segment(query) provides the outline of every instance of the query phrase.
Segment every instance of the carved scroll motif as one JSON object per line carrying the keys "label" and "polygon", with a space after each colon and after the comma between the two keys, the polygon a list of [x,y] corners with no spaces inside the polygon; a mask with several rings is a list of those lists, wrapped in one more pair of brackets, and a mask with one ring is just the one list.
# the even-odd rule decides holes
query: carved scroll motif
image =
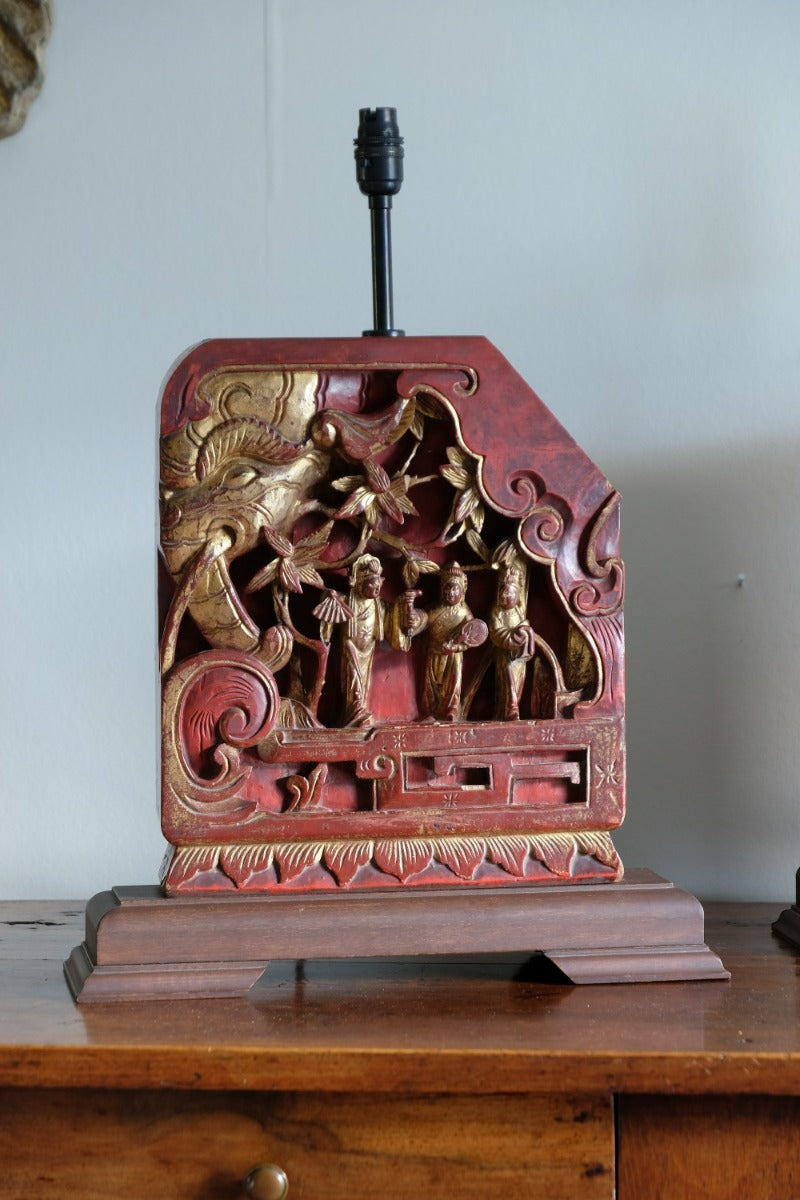
{"label": "carved scroll motif", "polygon": [[614,492],[607,500],[589,529],[585,558],[587,581],[575,586],[571,595],[571,602],[575,610],[584,616],[612,617],[620,610],[624,598],[624,569],[621,558],[614,552],[604,553],[602,548],[606,542],[616,543],[618,527],[619,495]]}
{"label": "carved scroll motif", "polygon": [[[557,491],[535,449],[505,444],[491,424],[475,419],[485,384],[477,369],[405,365],[401,367],[229,367],[190,372],[173,399],[161,446],[162,550],[166,580],[161,650],[164,726],[164,830],[177,847],[166,881],[168,889],[383,886],[618,876],[621,868],[607,834],[623,812],[621,625],[623,570],[617,547],[617,496],[576,457],[576,495]],[[568,442],[556,452],[566,463],[579,452]]]}
{"label": "carved scroll motif", "polygon": [[163,731],[165,783],[186,807],[195,811],[241,816],[248,806],[243,797],[243,786],[252,774],[253,766],[242,752],[264,740],[271,731],[278,713],[279,697],[274,678],[258,661],[235,651],[211,651],[186,660],[171,675],[165,687],[165,710],[172,714],[172,721]]}

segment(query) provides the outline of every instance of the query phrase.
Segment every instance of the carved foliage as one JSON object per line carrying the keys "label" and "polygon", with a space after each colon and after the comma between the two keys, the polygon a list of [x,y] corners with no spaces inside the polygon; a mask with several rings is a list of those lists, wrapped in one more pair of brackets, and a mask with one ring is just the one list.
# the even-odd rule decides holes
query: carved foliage
{"label": "carved foliage", "polygon": [[246,888],[256,884],[262,891],[279,891],[304,881],[306,886],[331,886],[456,885],[467,882],[496,887],[521,881],[554,882],[588,879],[619,879],[622,865],[607,833],[601,830],[576,834],[566,833],[534,836],[390,839],[232,846],[182,847],[175,851],[165,878],[166,890],[177,890],[193,880],[201,885]]}
{"label": "carved foliage", "polygon": [[[618,875],[621,868],[605,831],[621,820],[624,793],[622,604],[625,577],[618,546],[618,496],[541,405],[527,412],[496,385],[511,369],[479,347],[477,367],[415,361],[409,339],[393,364],[361,364],[345,342],[342,362],[315,366],[308,352],[263,366],[244,353],[239,365],[209,367],[208,352],[181,367],[165,392],[161,449],[162,551],[169,579],[162,634],[164,829],[178,845],[168,887],[299,888],[536,881]],[[270,343],[253,343],[270,360]],[[452,831],[437,839],[430,827]]]}

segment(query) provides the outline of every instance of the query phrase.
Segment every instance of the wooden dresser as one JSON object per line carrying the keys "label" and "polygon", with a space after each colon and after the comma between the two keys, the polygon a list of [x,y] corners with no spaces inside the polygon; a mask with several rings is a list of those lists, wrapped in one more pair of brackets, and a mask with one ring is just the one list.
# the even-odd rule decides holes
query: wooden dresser
{"label": "wooden dresser", "polygon": [[795,954],[769,932],[780,905],[707,905],[706,939],[732,973],[732,981],[576,987],[515,979],[512,960],[273,964],[249,999],[74,1005],[62,975],[62,961],[82,936],[83,904],[56,902],[0,903],[0,1196],[22,1200],[120,1197],[213,1200],[246,1195],[242,1183],[254,1166],[273,1165],[251,1178],[251,1194],[278,1200],[287,1185],[290,1200],[412,1200],[495,1196],[637,1200],[789,1197],[800,1194],[800,985]]}

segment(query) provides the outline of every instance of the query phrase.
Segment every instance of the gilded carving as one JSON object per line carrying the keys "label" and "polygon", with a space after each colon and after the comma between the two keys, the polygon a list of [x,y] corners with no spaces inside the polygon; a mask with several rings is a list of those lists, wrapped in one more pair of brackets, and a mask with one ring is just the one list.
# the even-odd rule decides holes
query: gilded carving
{"label": "gilded carving", "polygon": [[536,644],[534,631],[527,618],[527,589],[525,568],[521,561],[513,559],[500,566],[495,603],[490,616],[489,636],[494,649],[495,691],[495,717],[500,720],[519,719],[521,699],[527,665],[535,653]]}
{"label": "gilded carving", "polygon": [[438,605],[427,614],[411,606],[406,607],[402,623],[405,650],[409,648],[411,639],[424,629],[428,634],[420,706],[420,717],[444,721],[457,721],[463,716],[461,697],[463,670],[463,657],[466,651],[480,645],[487,639],[486,623],[474,617],[465,600],[467,577],[457,561],[444,565],[440,571],[441,591]]}
{"label": "gilded carving", "polygon": [[624,813],[622,582],[616,494],[549,416],[537,416],[547,440],[537,458],[536,421],[528,443],[480,414],[493,397],[490,363],[460,368],[414,358],[411,338],[399,363],[309,363],[308,349],[269,361],[271,343],[252,343],[266,364],[219,345],[219,361],[186,360],[164,392],[161,450],[163,776],[162,825],[176,849],[166,876],[167,891],[236,887],[259,890],[618,878],[622,870],[608,834]]}
{"label": "gilded carving", "polygon": [[455,837],[359,840],[258,845],[221,845],[176,849],[169,864],[169,881],[190,882],[193,878],[200,886],[220,888],[247,887],[258,879],[261,890],[278,891],[305,878],[305,886],[352,886],[456,886],[467,882],[496,887],[504,878],[509,881],[562,882],[584,877],[587,862],[591,864],[590,879],[618,878],[620,860],[606,831],[587,831],[578,835],[561,833],[533,836]]}
{"label": "gilded carving", "polygon": [[21,129],[31,104],[40,91],[44,81],[44,52],[52,27],[52,0],[0,0],[0,137],[12,135]]}

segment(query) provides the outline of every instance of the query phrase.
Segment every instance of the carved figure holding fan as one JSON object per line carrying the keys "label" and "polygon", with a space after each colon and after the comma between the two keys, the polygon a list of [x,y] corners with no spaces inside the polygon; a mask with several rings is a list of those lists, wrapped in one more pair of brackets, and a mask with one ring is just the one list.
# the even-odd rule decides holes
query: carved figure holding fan
{"label": "carved figure holding fan", "polygon": [[[340,614],[321,624],[321,633],[324,640],[330,640],[334,620],[341,630],[341,686],[345,706],[343,723],[347,726],[365,726],[372,723],[372,715],[369,709],[369,695],[375,647],[384,637],[386,614],[384,602],[380,598],[383,576],[380,560],[373,555],[363,554],[354,562],[349,577],[350,591],[346,605],[340,605]],[[315,612],[322,616],[322,606]]]}

